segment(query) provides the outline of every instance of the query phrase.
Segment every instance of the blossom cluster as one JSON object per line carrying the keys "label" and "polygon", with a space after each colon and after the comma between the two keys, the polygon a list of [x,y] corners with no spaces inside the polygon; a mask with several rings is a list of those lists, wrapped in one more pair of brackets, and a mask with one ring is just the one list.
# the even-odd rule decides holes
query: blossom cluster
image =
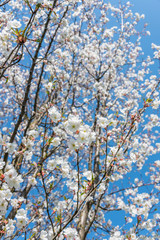
{"label": "blossom cluster", "polygon": [[139,22],[144,23],[144,15],[132,11],[131,2],[113,4],[105,0],[26,0],[10,0],[1,2],[0,19],[0,156],[0,239],[64,240],[93,239],[125,240],[136,239],[159,240],[160,216],[158,212],[160,196],[160,161],[158,156],[160,151],[160,136],[159,132],[160,122],[159,112],[160,102],[159,85],[160,81],[153,67],[156,60],[160,58],[160,46],[152,43],[153,55],[145,58],[141,44],[141,35],[149,37],[150,33],[147,29],[147,25],[139,32]]}

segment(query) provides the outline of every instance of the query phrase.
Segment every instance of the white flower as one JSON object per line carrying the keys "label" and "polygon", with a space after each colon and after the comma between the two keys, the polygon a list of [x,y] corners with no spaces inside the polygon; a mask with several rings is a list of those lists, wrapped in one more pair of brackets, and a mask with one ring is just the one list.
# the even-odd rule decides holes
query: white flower
{"label": "white flower", "polygon": [[129,217],[126,219],[127,223],[130,223],[134,220],[130,217]]}
{"label": "white flower", "polygon": [[120,236],[121,235],[120,231],[115,231],[111,237],[110,236],[109,240],[120,240],[125,239]]}
{"label": "white flower", "polygon": [[155,125],[158,123],[159,119],[157,115],[153,114],[151,114],[150,117],[151,120],[154,126]]}
{"label": "white flower", "polygon": [[20,183],[23,182],[22,176],[17,174],[17,173],[12,164],[8,165],[7,165],[5,169],[5,175],[4,173],[5,177],[5,181],[9,184],[7,185],[12,188],[13,187],[17,188],[16,189],[20,187]]}
{"label": "white flower", "polygon": [[34,0],[32,1],[36,4],[41,4],[45,1],[43,0]]}
{"label": "white flower", "polygon": [[18,203],[18,199],[11,199],[11,202],[10,200],[12,207],[17,208],[19,204]]}
{"label": "white flower", "polygon": [[57,163],[55,159],[51,160],[49,160],[47,165],[47,169],[50,170],[54,170],[57,165]]}
{"label": "white flower", "polygon": [[84,178],[85,176],[90,182],[92,180],[94,173],[93,173],[90,171],[85,171],[83,174]]}
{"label": "white flower", "polygon": [[48,231],[48,240],[52,240],[53,238],[53,231],[51,227]]}
{"label": "white flower", "polygon": [[46,231],[42,230],[40,235],[40,239],[43,240],[48,240],[47,233]]}
{"label": "white flower", "polygon": [[122,159],[123,157],[123,150],[122,149],[118,149],[118,147],[111,147],[111,150],[110,150],[113,156],[116,156],[117,158]]}
{"label": "white flower", "polygon": [[13,187],[14,185],[15,189],[19,189],[20,187],[20,183],[24,182],[23,181],[22,177],[23,176],[19,175],[17,177],[13,179]]}
{"label": "white flower", "polygon": [[157,45],[153,43],[151,45],[152,49],[160,50],[160,45]]}
{"label": "white flower", "polygon": [[53,106],[53,107],[48,110],[50,117],[53,121],[53,122],[57,123],[61,118],[61,114],[57,111],[56,107]]}
{"label": "white flower", "polygon": [[79,240],[78,234],[76,229],[69,227],[70,228],[66,228],[64,231],[64,233],[67,237],[67,240],[76,240],[74,239]]}
{"label": "white flower", "polygon": [[0,211],[4,211],[5,212],[8,204],[6,203],[8,202],[4,200],[0,202]]}
{"label": "white flower", "polygon": [[79,131],[78,135],[77,140],[79,144],[83,144],[87,145],[91,143],[91,142],[95,140],[95,133],[93,132],[91,132],[91,130],[89,126],[87,125],[81,125],[79,129]]}
{"label": "white flower", "polygon": [[5,198],[5,191],[4,190],[0,190],[0,202],[2,202]]}
{"label": "white flower", "polygon": [[13,234],[15,227],[14,225],[15,221],[11,219],[8,219],[8,222],[6,226],[6,230],[7,236],[11,236]]}
{"label": "white flower", "polygon": [[89,138],[89,143],[93,142],[94,140],[95,142],[96,136],[95,132],[91,132]]}
{"label": "white flower", "polygon": [[158,161],[155,161],[155,165],[160,168],[160,160],[156,160]]}
{"label": "white flower", "polygon": [[15,151],[16,145],[15,143],[6,143],[7,148],[7,152],[11,154]]}
{"label": "white flower", "polygon": [[106,29],[104,33],[104,37],[106,38],[109,37],[107,38],[112,38],[114,33],[113,30],[114,29]]}
{"label": "white flower", "polygon": [[6,189],[4,190],[5,194],[5,198],[9,201],[11,199],[12,195],[11,191],[8,189]]}
{"label": "white flower", "polygon": [[21,217],[17,216],[17,227],[20,228],[24,227],[26,224],[26,218],[25,217]]}
{"label": "white flower", "polygon": [[27,132],[28,136],[31,136],[35,138],[38,137],[39,134],[38,131],[34,130],[31,130]]}
{"label": "white flower", "polygon": [[158,108],[160,104],[160,100],[156,99],[152,102],[152,105],[153,109],[158,109]]}
{"label": "white flower", "polygon": [[0,170],[3,169],[3,168],[5,164],[5,162],[4,161],[0,161]]}
{"label": "white flower", "polygon": [[71,139],[68,143],[68,145],[70,149],[71,150],[75,150],[79,148],[78,143],[73,139]]}
{"label": "white flower", "polygon": [[139,21],[141,17],[139,13],[135,13],[136,19],[136,21]]}
{"label": "white flower", "polygon": [[[77,192],[78,191],[78,187],[76,183],[72,181],[68,181],[67,184],[67,186],[70,190],[71,191]],[[77,199],[76,196],[75,194],[75,198]]]}
{"label": "white flower", "polygon": [[137,140],[135,137],[133,144],[133,148],[136,149],[138,148],[139,144],[138,138]]}
{"label": "white flower", "polygon": [[36,177],[30,176],[28,178],[28,183],[32,185],[33,186],[35,186],[37,183],[36,179],[34,178]]}
{"label": "white flower", "polygon": [[104,192],[106,188],[105,183],[101,183],[99,186],[98,191],[100,194],[104,193]]}
{"label": "white flower", "polygon": [[53,86],[52,82],[47,83],[49,84],[45,84],[45,87],[50,93],[51,91],[53,87]]}
{"label": "white flower", "polygon": [[24,156],[25,159],[27,160],[31,160],[33,153],[30,151],[25,151]]}
{"label": "white flower", "polygon": [[68,163],[66,162],[62,162],[61,165],[62,171],[64,176],[68,175],[69,173],[70,168]]}
{"label": "white flower", "polygon": [[146,31],[146,33],[149,37],[151,35],[150,31]]}
{"label": "white flower", "polygon": [[57,146],[60,144],[60,138],[58,137],[57,137],[53,138],[53,140],[51,142],[52,145],[56,147]]}
{"label": "white flower", "polygon": [[81,120],[77,119],[79,118],[73,115],[70,115],[68,120],[67,129],[72,132],[76,132],[80,127],[81,124]]}
{"label": "white flower", "polygon": [[22,209],[19,209],[17,212],[16,216],[17,220],[17,227],[20,228],[24,227],[26,225],[28,218],[27,220],[26,214],[26,210]]}
{"label": "white flower", "polygon": [[77,139],[80,144],[84,144],[82,143],[86,144],[88,141],[89,136],[87,132],[80,132]]}
{"label": "white flower", "polygon": [[15,19],[11,21],[10,20],[9,24],[11,28],[20,28],[21,27],[21,23]]}
{"label": "white flower", "polygon": [[118,208],[125,209],[125,204],[122,199],[118,197],[117,200]]}
{"label": "white flower", "polygon": [[138,208],[137,209],[135,205],[130,205],[129,212],[134,218],[137,214]]}
{"label": "white flower", "polygon": [[11,169],[5,172],[5,181],[9,184],[12,182],[15,177],[17,177],[17,173],[15,169],[13,168],[11,168]]}
{"label": "white flower", "polygon": [[99,126],[103,128],[104,128],[109,124],[109,120],[107,118],[100,116],[99,115],[98,122]]}
{"label": "white flower", "polygon": [[51,176],[46,182],[47,185],[52,182],[56,180],[55,179],[54,176]]}
{"label": "white flower", "polygon": [[31,150],[34,145],[34,141],[30,140],[32,139],[27,139],[26,144],[26,148],[29,150]]}

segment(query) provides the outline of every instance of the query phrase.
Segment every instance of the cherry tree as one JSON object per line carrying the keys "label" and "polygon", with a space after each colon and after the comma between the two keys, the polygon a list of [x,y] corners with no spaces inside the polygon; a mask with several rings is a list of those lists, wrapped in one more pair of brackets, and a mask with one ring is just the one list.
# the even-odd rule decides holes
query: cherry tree
{"label": "cherry tree", "polygon": [[159,131],[160,119],[158,113],[160,102],[158,69],[155,74],[154,62],[160,58],[160,47],[152,43],[153,57],[144,57],[141,45],[141,37],[145,36],[150,34],[143,20],[144,16],[137,13],[133,13],[130,2],[118,3],[114,6],[105,0],[1,0],[0,5],[0,95],[0,185],[0,233],[1,239],[69,240],[98,239],[120,240],[143,239],[159,239],[160,215],[158,206],[160,190],[160,161],[157,156],[160,151],[160,136]]}

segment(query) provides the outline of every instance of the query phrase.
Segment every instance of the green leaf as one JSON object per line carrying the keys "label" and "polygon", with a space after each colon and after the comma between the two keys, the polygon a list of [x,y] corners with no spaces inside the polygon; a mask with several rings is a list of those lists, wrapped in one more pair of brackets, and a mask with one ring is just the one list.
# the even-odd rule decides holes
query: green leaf
{"label": "green leaf", "polygon": [[62,218],[61,214],[57,215],[57,221],[60,222]]}
{"label": "green leaf", "polygon": [[146,100],[146,103],[149,103],[153,101],[153,99],[150,99],[150,98]]}
{"label": "green leaf", "polygon": [[6,77],[6,80],[5,85],[8,81],[8,77]]}
{"label": "green leaf", "polygon": [[49,144],[52,142],[53,138],[54,137],[51,137],[48,142],[49,142]]}

